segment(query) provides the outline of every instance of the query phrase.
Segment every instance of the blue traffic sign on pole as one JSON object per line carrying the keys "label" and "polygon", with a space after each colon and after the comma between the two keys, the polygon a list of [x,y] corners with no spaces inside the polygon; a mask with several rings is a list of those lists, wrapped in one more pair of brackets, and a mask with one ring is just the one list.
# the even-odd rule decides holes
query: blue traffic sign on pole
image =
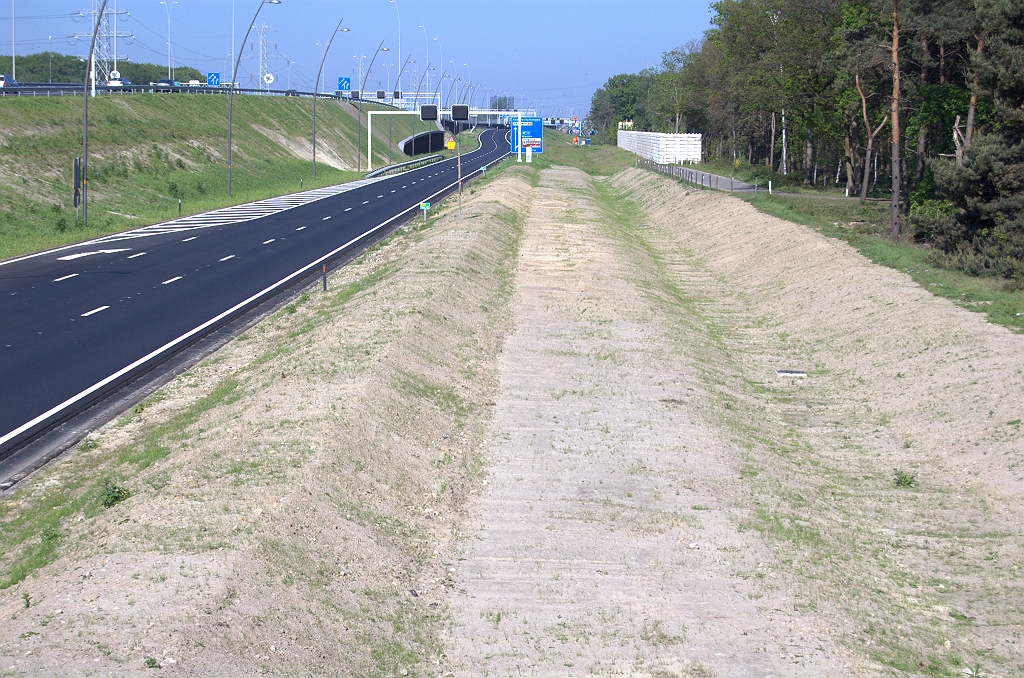
{"label": "blue traffic sign on pole", "polygon": [[513,153],[525,152],[527,148],[532,148],[533,153],[544,153],[543,122],[542,118],[536,117],[522,117],[522,146],[519,142],[519,122],[517,116],[509,116],[509,121],[511,133],[511,148]]}
{"label": "blue traffic sign on pole", "polygon": [[220,87],[220,73],[216,72],[209,72],[207,78],[207,86],[212,87]]}
{"label": "blue traffic sign on pole", "polygon": [[337,91],[350,92],[351,90],[351,78],[347,77],[338,77],[338,84]]}

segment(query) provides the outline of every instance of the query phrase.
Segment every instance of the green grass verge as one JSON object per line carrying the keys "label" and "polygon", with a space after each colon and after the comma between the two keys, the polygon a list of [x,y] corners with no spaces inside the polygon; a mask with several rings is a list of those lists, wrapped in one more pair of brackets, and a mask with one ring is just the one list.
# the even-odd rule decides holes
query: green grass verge
{"label": "green grass verge", "polygon": [[543,155],[534,156],[534,164],[541,168],[558,165],[575,167],[593,176],[611,176],[625,169],[635,166],[635,158],[632,154],[615,146],[605,145],[577,146],[572,143],[573,136],[551,129],[544,129],[545,146]]}
{"label": "green grass verge", "polygon": [[911,242],[895,243],[887,237],[889,214],[888,205],[868,202],[862,205],[858,201],[811,199],[791,196],[739,195],[759,211],[773,216],[810,227],[825,235],[847,242],[872,262],[906,272],[920,285],[937,296],[948,299],[966,309],[987,314],[990,321],[1018,332],[1024,331],[1024,292],[1008,289],[1006,281],[1001,279],[972,277],[961,272],[942,269],[928,262],[931,249]]}
{"label": "green grass verge", "polygon": [[[335,169],[324,162],[329,155],[355,166],[357,125],[350,106],[329,101],[317,106],[319,158],[317,179],[313,181],[311,158],[311,101],[302,98],[239,96],[234,99],[232,197],[226,191],[227,97],[183,94],[144,94],[90,99],[90,179],[89,228],[83,228],[72,203],[72,160],[81,154],[81,98],[1,98],[0,112],[5,124],[0,133],[0,259],[71,243],[177,217],[180,199],[182,216],[227,206],[358,179],[361,173]],[[375,167],[387,161],[387,142],[375,144]]]}

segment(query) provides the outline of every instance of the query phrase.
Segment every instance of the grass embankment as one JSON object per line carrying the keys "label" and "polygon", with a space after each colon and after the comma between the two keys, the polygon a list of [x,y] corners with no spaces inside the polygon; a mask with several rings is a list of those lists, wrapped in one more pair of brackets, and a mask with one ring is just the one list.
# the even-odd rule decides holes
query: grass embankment
{"label": "grass embankment", "polygon": [[[318,105],[318,177],[313,181],[311,158],[311,100],[298,98],[238,96],[234,103],[232,196],[226,191],[227,97],[178,94],[99,97],[90,101],[90,196],[88,229],[77,220],[72,198],[72,160],[81,154],[81,98],[3,98],[0,105],[4,125],[0,133],[0,259],[178,217],[178,200],[185,215],[356,179],[356,120],[346,107],[328,101]],[[374,146],[376,167],[387,163],[387,138]]]}
{"label": "grass embankment", "polygon": [[787,196],[770,196],[762,194],[757,196],[739,196],[764,213],[813,228],[822,234],[845,241],[874,263],[905,271],[919,284],[938,296],[948,299],[969,310],[987,313],[991,321],[1017,331],[1024,331],[1024,292],[1012,289],[1006,280],[995,278],[976,278],[960,272],[940,268],[929,262],[930,248],[908,241],[894,242],[887,236],[889,216],[888,205],[847,200],[826,200]]}
{"label": "grass embankment", "polygon": [[[845,241],[874,263],[905,271],[919,284],[938,296],[948,299],[969,310],[986,313],[991,321],[1017,331],[1024,331],[1024,291],[1015,290],[1009,281],[999,278],[979,278],[939,267],[930,262],[931,248],[908,240],[894,242],[888,237],[889,208],[887,204],[840,198],[837,191],[807,189],[808,197],[775,195],[771,196],[764,192],[757,195],[736,194],[763,213],[813,228],[824,235]],[[733,175],[739,180],[752,182],[761,169],[743,165],[733,171],[729,164],[703,163],[697,166],[705,171],[727,176]],[[761,184],[766,186],[767,180],[762,177]],[[796,184],[785,187],[790,191]],[[837,199],[822,199],[831,196]]]}

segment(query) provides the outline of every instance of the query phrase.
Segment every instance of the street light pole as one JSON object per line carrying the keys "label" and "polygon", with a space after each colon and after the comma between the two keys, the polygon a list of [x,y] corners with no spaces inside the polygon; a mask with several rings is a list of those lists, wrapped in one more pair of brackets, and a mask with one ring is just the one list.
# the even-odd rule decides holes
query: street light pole
{"label": "street light pole", "polygon": [[[385,40],[382,40],[370,62],[360,87],[361,96],[365,91],[365,85],[370,75],[377,55],[382,51],[390,51],[389,48],[383,46]],[[358,146],[361,135],[361,109],[357,108],[357,171],[361,171],[361,150]],[[372,151],[372,140],[368,140],[368,164]]]}
{"label": "street light pole", "polygon": [[15,21],[15,17],[16,9],[15,0],[12,0],[11,25],[12,33],[12,79],[15,83],[17,82],[16,73],[16,44]]}
{"label": "street light pole", "polygon": [[[90,98],[87,94],[88,82],[92,69],[87,68],[85,77],[83,93],[83,146],[81,170],[82,182],[83,229],[87,227],[88,197],[88,102]],[[104,0],[97,15],[89,53],[89,63],[93,64],[95,46],[102,16],[108,0]]]}
{"label": "street light pole", "polygon": [[173,78],[172,71],[171,25],[171,6],[178,4],[177,0],[161,0],[160,4],[164,5],[165,7],[167,18],[167,28],[168,36],[167,40],[168,52],[168,73],[167,77],[170,79]]}
{"label": "street light pole", "polygon": [[[429,41],[426,30],[424,25],[418,26],[423,29],[425,41],[425,62],[428,68],[430,64],[429,53]],[[426,83],[426,91],[429,92],[430,91],[429,80],[429,75],[428,73]]]}
{"label": "street light pole", "polygon": [[[227,191],[229,198],[231,195],[232,148],[233,95],[237,78],[237,72],[240,64],[241,54],[239,50],[235,63],[230,84],[229,93],[228,143],[227,156]],[[281,4],[281,0],[261,0],[257,10],[242,42],[243,46],[248,39],[249,35],[264,4]]]}
{"label": "street light pole", "polygon": [[[398,48],[397,57],[398,63],[402,64],[401,53],[401,20],[397,0],[389,0],[389,2],[395,5],[396,11],[398,18]],[[401,73],[399,76],[396,89],[402,90],[400,81]],[[390,83],[389,88],[390,90]]]}
{"label": "street light pole", "polygon": [[[319,92],[314,92],[313,99],[312,124],[312,149],[313,177],[315,181],[317,176],[316,155],[316,105]],[[322,60],[318,74],[317,81],[321,80],[327,55],[335,37],[340,32],[350,32],[350,29],[341,27],[344,17],[339,22],[328,43],[326,49],[323,50]]]}

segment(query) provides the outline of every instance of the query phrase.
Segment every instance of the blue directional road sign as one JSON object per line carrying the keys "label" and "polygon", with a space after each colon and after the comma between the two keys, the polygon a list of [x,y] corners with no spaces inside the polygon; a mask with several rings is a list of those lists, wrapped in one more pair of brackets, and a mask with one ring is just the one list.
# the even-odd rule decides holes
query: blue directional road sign
{"label": "blue directional road sign", "polygon": [[350,92],[351,90],[351,78],[347,77],[338,77],[338,84],[337,91]]}
{"label": "blue directional road sign", "polygon": [[209,72],[207,78],[207,86],[212,87],[220,87],[220,73],[214,72]]}
{"label": "blue directional road sign", "polygon": [[522,146],[520,150],[519,137],[519,125],[518,118],[510,115],[509,120],[511,131],[511,147],[512,153],[518,153],[521,149],[524,153],[527,148],[532,148],[532,153],[543,153],[544,149],[543,124],[542,118],[536,117],[522,117]]}

